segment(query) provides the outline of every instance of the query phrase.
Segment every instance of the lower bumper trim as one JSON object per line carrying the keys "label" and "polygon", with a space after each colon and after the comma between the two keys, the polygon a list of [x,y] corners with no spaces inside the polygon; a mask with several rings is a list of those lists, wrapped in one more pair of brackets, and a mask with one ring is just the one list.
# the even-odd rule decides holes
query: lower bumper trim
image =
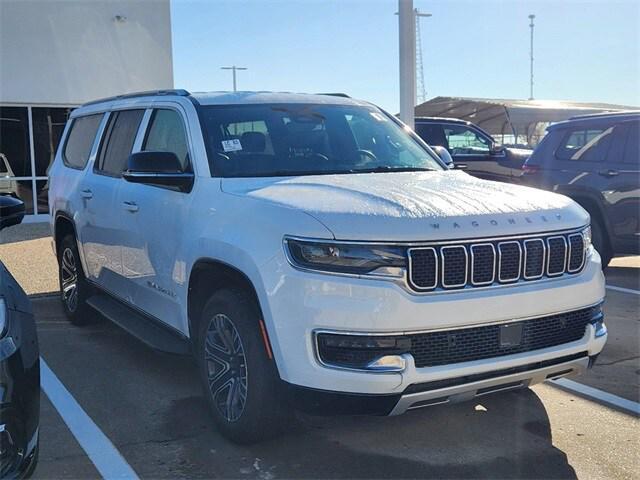
{"label": "lower bumper trim", "polygon": [[[461,377],[442,382],[454,382],[449,385],[444,384],[438,388],[432,387],[439,382],[431,382],[408,387],[405,391],[412,391],[416,392],[402,395],[389,415],[398,415],[410,410],[424,407],[436,404],[453,403],[470,400],[479,396],[500,391],[522,388],[551,379],[583,373],[589,368],[590,360],[586,352],[572,356],[555,359],[552,365],[536,366],[545,362],[508,369],[501,371],[489,372],[490,378],[481,378],[484,374]],[[511,370],[520,370],[515,372]]]}

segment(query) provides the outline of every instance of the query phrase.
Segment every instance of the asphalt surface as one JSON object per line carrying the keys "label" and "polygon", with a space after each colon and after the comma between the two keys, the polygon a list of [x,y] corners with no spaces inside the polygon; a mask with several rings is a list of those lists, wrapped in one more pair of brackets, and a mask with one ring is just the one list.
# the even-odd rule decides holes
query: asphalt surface
{"label": "asphalt surface", "polygon": [[[480,401],[418,410],[398,417],[313,417],[296,414],[282,437],[251,447],[234,446],[217,433],[211,423],[191,359],[155,352],[107,321],[97,319],[85,327],[74,327],[66,321],[57,298],[41,294],[57,289],[49,240],[44,232],[17,244],[4,238],[4,245],[0,245],[0,258],[32,294],[37,318],[41,357],[140,478],[241,478],[266,480],[288,478],[637,478],[640,470],[640,418],[546,383],[528,390],[486,396]],[[640,401],[640,294],[608,290],[605,308],[610,339],[594,370],[573,380],[636,402]],[[96,467],[43,392],[40,434],[40,461],[35,473],[36,478],[99,478]],[[640,257],[617,259],[607,273],[608,284],[640,291]],[[31,266],[38,254],[44,258],[43,268],[28,268],[21,259],[28,245]]]}

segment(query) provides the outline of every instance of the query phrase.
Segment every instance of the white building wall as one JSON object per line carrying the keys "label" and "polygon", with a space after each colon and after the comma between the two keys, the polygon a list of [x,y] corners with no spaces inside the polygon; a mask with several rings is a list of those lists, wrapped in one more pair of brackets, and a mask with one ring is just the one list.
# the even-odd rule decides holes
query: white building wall
{"label": "white building wall", "polygon": [[173,76],[170,7],[170,0],[0,0],[0,103],[8,103],[77,105],[93,99],[135,91],[169,88],[173,88]]}

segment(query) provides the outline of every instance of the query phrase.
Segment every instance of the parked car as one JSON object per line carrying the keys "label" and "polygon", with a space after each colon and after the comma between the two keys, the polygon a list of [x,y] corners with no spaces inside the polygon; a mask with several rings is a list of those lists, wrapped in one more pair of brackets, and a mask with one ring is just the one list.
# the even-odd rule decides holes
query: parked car
{"label": "parked car", "polygon": [[[22,478],[30,476],[37,464],[40,390],[39,353],[35,322],[29,299],[19,285],[0,261],[0,478]],[[21,222],[25,212],[24,204],[19,200],[9,196],[0,196],[0,230]]]}
{"label": "parked car", "polygon": [[523,183],[567,195],[587,210],[591,217],[593,243],[600,254],[605,267],[615,254],[640,254],[640,112],[589,115],[576,117],[568,121],[548,126],[548,132],[524,166],[521,174]]}
{"label": "parked car", "polygon": [[292,406],[312,412],[394,415],[435,404],[466,400],[492,392],[525,387],[547,379],[585,372],[602,349],[607,337],[601,306],[605,289],[599,254],[590,246],[589,215],[568,197],[524,187],[484,181],[446,167],[436,154],[394,117],[368,103],[340,96],[253,92],[194,94],[178,90],[120,96],[87,104],[73,111],[50,173],[49,201],[65,311],[73,324],[84,324],[93,308],[156,349],[194,355],[213,420],[222,433],[237,442],[257,441],[282,430]]}
{"label": "parked car", "polygon": [[531,153],[531,149],[501,146],[491,135],[472,123],[464,120],[434,117],[417,117],[415,121],[415,131],[429,146],[440,146],[446,148],[452,156],[455,168],[463,169],[468,173],[479,178],[512,183],[517,182],[520,176],[522,166]]}

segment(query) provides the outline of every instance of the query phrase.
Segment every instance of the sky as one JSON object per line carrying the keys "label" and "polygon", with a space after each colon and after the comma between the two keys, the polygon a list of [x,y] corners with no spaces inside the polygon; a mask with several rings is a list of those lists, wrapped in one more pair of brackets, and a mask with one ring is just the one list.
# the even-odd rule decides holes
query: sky
{"label": "sky", "polygon": [[[414,7],[434,15],[421,21],[426,96],[457,96],[524,99],[529,97],[529,14],[535,14],[534,95],[535,99],[598,102],[640,106],[640,0],[592,1],[442,0],[438,1],[414,0]],[[249,68],[238,73],[238,89],[304,92],[341,92],[370,101],[392,112],[398,112],[398,35],[397,0],[171,0],[175,87],[196,91],[232,90],[231,72],[219,67],[233,64]]]}

